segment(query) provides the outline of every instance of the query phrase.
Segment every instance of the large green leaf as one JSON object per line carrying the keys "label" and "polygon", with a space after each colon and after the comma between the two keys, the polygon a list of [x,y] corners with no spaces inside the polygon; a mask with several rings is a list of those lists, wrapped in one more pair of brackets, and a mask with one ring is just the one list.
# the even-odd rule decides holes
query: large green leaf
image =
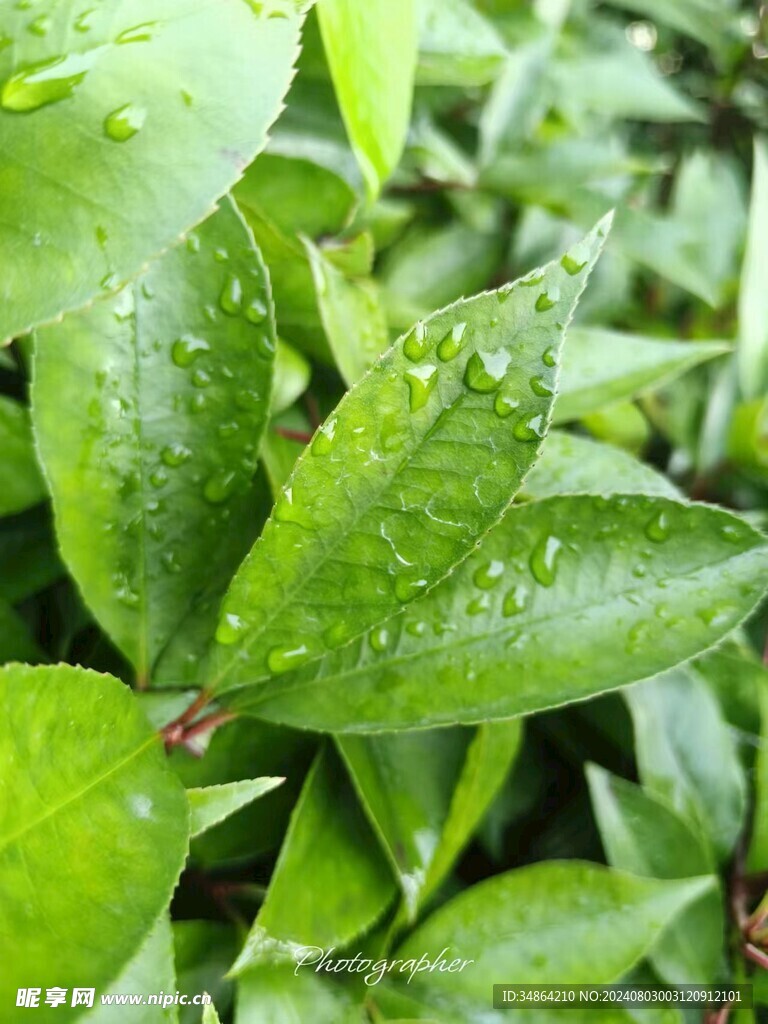
{"label": "large green leaf", "polygon": [[443,585],[369,636],[328,657],[258,689],[230,695],[235,705],[260,717],[332,731],[371,731],[506,718],[580,699],[658,673],[714,645],[746,616],[764,591],[768,549],[763,537],[727,512],[701,505],[683,505],[662,497],[571,497],[554,498],[511,509],[476,551]]}
{"label": "large green leaf", "polygon": [[517,751],[520,732],[519,722],[484,724],[472,738],[466,729],[443,729],[370,736],[342,736],[337,740],[362,800],[392,862],[402,889],[407,915],[413,919],[419,906],[444,878],[496,794]]}
{"label": "large green leaf", "polygon": [[367,0],[364,6],[355,0],[324,0],[317,9],[326,55],[349,138],[364,177],[369,196],[375,197],[398,163],[403,147],[409,122],[417,51],[417,20],[414,0]]}
{"label": "large green leaf", "polygon": [[[0,763],[5,795],[0,804],[0,886],[4,924],[0,938],[3,971],[0,975],[0,999],[7,1022],[26,1019],[24,1009],[13,1010],[18,985],[105,988],[134,956],[168,902],[187,853],[188,807],[182,786],[166,764],[159,737],[150,728],[128,689],[115,679],[71,666],[38,668],[13,666],[0,670],[0,692],[6,725],[0,738]],[[64,1021],[73,1019],[80,1011],[62,1006],[55,1012]]]}
{"label": "large green leaf", "polygon": [[326,748],[319,754],[296,806],[265,900],[233,969],[234,973],[242,973],[255,964],[291,961],[302,947],[319,947],[323,949],[344,945],[368,929],[384,912],[395,895],[395,880],[336,755]]}
{"label": "large green leaf", "polygon": [[220,593],[247,549],[254,508],[251,480],[256,464],[258,442],[267,419],[275,342],[268,280],[261,258],[234,206],[229,201],[184,244],[173,249],[121,293],[37,334],[33,398],[35,432],[52,489],[61,550],[97,618],[135,665],[140,679],[146,680],[160,652],[192,608],[213,590]]}
{"label": "large green leaf", "polygon": [[261,967],[249,971],[239,982],[234,1024],[303,1024],[310,1021],[314,1024],[363,1024],[368,1019],[359,1001],[342,987],[333,984],[322,975],[315,973],[311,965],[299,971],[290,965]]}
{"label": "large green leaf", "polygon": [[554,422],[565,422],[634,395],[646,388],[663,383],[699,363],[727,352],[730,346],[721,342],[687,342],[665,341],[593,327],[570,329],[564,351],[562,372],[554,415]]}
{"label": "large green leaf", "polygon": [[[644,876],[671,879],[689,878],[713,872],[714,862],[701,836],[669,806],[641,788],[590,764],[587,771],[593,809],[609,863],[614,867]],[[690,905],[665,931],[650,954],[650,959],[661,979],[674,984],[715,984],[722,954],[724,924],[721,892],[712,890]]]}
{"label": "large green leaf", "polygon": [[707,836],[719,860],[728,859],[742,827],[746,806],[746,783],[733,738],[715,697],[693,668],[681,668],[628,690],[626,694],[634,723],[636,755],[641,781],[646,789],[669,803]]}
{"label": "large green leaf", "polygon": [[667,477],[620,448],[607,443],[595,441],[585,437],[552,429],[548,434],[539,460],[528,475],[521,490],[521,496],[538,500],[568,493],[611,494],[619,493],[656,495],[679,498],[680,493]]}
{"label": "large green leaf", "polygon": [[190,808],[190,833],[194,837],[207,831],[258,798],[273,790],[285,780],[280,778],[262,777],[263,778],[240,780],[229,783],[191,789],[187,791]]}
{"label": "large green leaf", "polygon": [[42,13],[28,5],[4,4],[0,16],[0,37],[12,44],[0,50],[0,120],[4,145],[0,165],[0,309],[0,338],[7,338],[82,306],[101,292],[121,285],[189,228],[206,217],[262,147],[289,83],[297,48],[300,19],[292,0],[270,0],[261,6],[233,0],[204,5],[192,0],[109,0],[83,12],[66,3]]}
{"label": "large green leaf", "polygon": [[45,499],[46,489],[37,463],[27,407],[4,395],[0,395],[0,450],[2,454],[0,461],[0,517],[21,512]]}
{"label": "large green leaf", "polygon": [[503,70],[507,52],[505,44],[491,21],[482,16],[468,0],[417,0],[420,26],[419,55],[416,74],[418,84],[467,86],[488,84]]}
{"label": "large green leaf", "polygon": [[757,137],[754,148],[754,166],[748,234],[739,295],[739,377],[742,390],[747,397],[756,397],[763,394],[768,378],[768,290],[765,279],[768,256],[768,162],[768,139]]}
{"label": "large green leaf", "polygon": [[753,872],[768,870],[768,688],[763,678],[758,691],[758,697],[761,716],[761,744],[757,756],[755,768],[755,790],[753,820],[748,853],[748,865]]}
{"label": "large green leaf", "polygon": [[447,1000],[453,995],[488,1001],[494,982],[524,979],[526,984],[600,984],[619,980],[650,948],[664,929],[683,909],[713,886],[714,879],[707,877],[676,881],[645,879],[594,864],[577,861],[548,861],[491,878],[470,888],[436,911],[397,951],[397,958],[418,960],[425,954],[433,961],[442,955],[444,959],[470,961],[462,970],[434,972],[421,968],[409,985],[417,994],[420,988]]}
{"label": "large green leaf", "polygon": [[263,681],[340,646],[391,615],[438,582],[503,514],[536,456],[551,411],[560,341],[589,270],[601,250],[605,227],[601,225],[560,261],[500,291],[462,301],[419,324],[393,347],[344,398],[301,457],[258,542],[236,576],[226,598],[210,672],[211,688],[221,690]]}

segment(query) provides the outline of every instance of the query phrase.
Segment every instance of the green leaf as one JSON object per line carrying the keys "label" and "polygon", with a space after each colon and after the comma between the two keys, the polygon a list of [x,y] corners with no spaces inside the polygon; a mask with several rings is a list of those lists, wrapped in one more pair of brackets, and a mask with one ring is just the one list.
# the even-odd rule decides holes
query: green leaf
{"label": "green leaf", "polygon": [[[181,992],[192,993],[206,992],[210,995],[219,1011],[224,1015],[228,1010],[232,1001],[233,985],[224,978],[237,950],[237,937],[234,925],[208,920],[185,920],[173,922],[174,954],[177,978],[176,986]],[[180,1024],[200,1024],[198,1007],[188,1005],[180,1007]]]}
{"label": "green leaf", "polygon": [[747,863],[750,872],[759,872],[768,870],[768,687],[765,679],[761,679],[758,691],[758,698],[761,716],[761,743],[756,757],[754,783],[755,789],[752,828],[748,850]]}
{"label": "green leaf", "polygon": [[608,0],[612,5],[629,11],[687,34],[708,46],[716,49],[724,46],[729,42],[732,5],[728,0],[724,3],[720,0],[677,0],[672,5],[665,0]]}
{"label": "green leaf", "polygon": [[311,266],[316,290],[318,306],[328,342],[342,377],[350,387],[356,383],[390,344],[386,319],[379,297],[378,288],[371,279],[348,280],[308,238],[303,240]]}
{"label": "green leaf", "polygon": [[[712,872],[714,864],[701,836],[669,806],[641,788],[609,773],[595,765],[587,765],[587,774],[593,809],[609,863],[614,867],[644,876],[667,879],[684,879]],[[650,953],[651,962],[661,979],[672,984],[715,984],[722,955],[724,925],[721,892],[715,891],[707,893],[688,907],[666,930]]]}
{"label": "green leaf", "polygon": [[212,690],[261,682],[338,647],[399,610],[446,575],[502,515],[536,456],[552,405],[559,342],[590,268],[601,250],[605,226],[600,226],[559,262],[505,289],[461,302],[421,323],[377,362],[371,372],[347,394],[300,459],[261,536],[235,578],[224,603],[209,677]]}
{"label": "green leaf", "polygon": [[754,167],[746,251],[743,264],[738,306],[739,326],[739,343],[738,358],[741,389],[746,397],[751,398],[762,394],[768,381],[768,290],[765,286],[765,269],[768,258],[768,247],[766,227],[768,223],[768,138],[756,137],[754,145]]}
{"label": "green leaf", "polygon": [[[0,694],[7,724],[0,738],[0,765],[4,782],[15,799],[4,804],[0,826],[0,889],[5,925],[0,942],[4,967],[0,980],[0,996],[8,1022],[25,1019],[25,1011],[13,1010],[17,986],[34,964],[36,985],[71,987],[86,984],[102,991],[134,956],[169,900],[187,852],[188,808],[183,788],[166,764],[159,736],[151,730],[128,689],[114,678],[62,665],[42,668],[11,666],[0,670]],[[71,1021],[79,1011],[58,1006],[57,1017]]]}
{"label": "green leaf", "polygon": [[58,556],[48,506],[42,506],[21,516],[0,521],[0,564],[4,568],[0,577],[0,599],[15,604],[44,589],[64,575],[65,570]]}
{"label": "green leaf", "polygon": [[622,449],[608,443],[594,441],[579,435],[552,430],[548,434],[539,460],[528,475],[521,490],[521,496],[538,500],[570,493],[609,494],[621,493],[655,495],[673,498],[680,496],[680,492],[665,476]]}
{"label": "green leaf", "polygon": [[628,690],[626,694],[634,725],[636,754],[640,778],[645,789],[670,804],[707,836],[719,860],[725,860],[730,854],[742,827],[746,806],[746,784],[733,739],[715,698],[703,680],[691,668],[682,668]]}
{"label": "green leaf", "polygon": [[0,449],[2,456],[0,463],[0,516],[6,516],[21,512],[44,500],[46,496],[46,488],[37,463],[31,429],[28,409],[19,402],[0,394]]}
{"label": "green leaf", "polygon": [[253,801],[281,785],[284,778],[261,778],[236,781],[231,783],[191,789],[187,791],[191,814],[190,825],[190,835],[195,837],[203,833]]}
{"label": "green leaf", "polygon": [[311,375],[311,367],[302,355],[284,341],[278,341],[275,358],[274,373],[274,384],[271,413],[276,415],[292,406],[297,399],[306,391]]}
{"label": "green leaf", "polygon": [[664,341],[593,327],[582,328],[574,327],[569,332],[564,352],[562,372],[559,384],[559,393],[554,412],[554,421],[559,423],[580,418],[585,414],[638,394],[643,390],[666,382],[695,365],[728,352],[731,347],[726,343],[717,341],[687,342]]}
{"label": "green leaf", "polygon": [[501,978],[524,979],[527,984],[598,984],[616,981],[646,954],[663,930],[684,908],[711,888],[715,879],[703,878],[675,881],[645,879],[594,864],[577,861],[549,861],[496,876],[469,888],[430,916],[395,953],[398,958],[418,961],[425,954],[434,961],[441,956],[447,960],[470,961],[463,970],[435,972],[420,968],[409,987],[417,993],[421,988],[445,1000],[457,995],[487,1002],[493,984]]}
{"label": "green leaf", "polygon": [[[109,983],[109,993],[117,995],[140,995],[144,997],[150,994],[165,993],[173,994],[177,988],[174,960],[174,946],[169,913],[164,912],[136,954],[121,972],[119,977]],[[178,1006],[172,1005],[165,1007],[161,1005],[145,1006],[99,1005],[98,996],[94,1009],[80,1017],[84,1024],[178,1024]]]}
{"label": "green leaf", "polygon": [[215,1007],[212,1003],[205,1006],[203,1010],[202,1024],[221,1024],[221,1022]]}
{"label": "green leaf", "polygon": [[314,1024],[364,1024],[367,1018],[359,1002],[341,986],[332,984],[310,966],[298,971],[292,966],[270,966],[251,969],[239,982],[234,1024],[299,1024],[309,1020]]}
{"label": "green leaf", "polygon": [[[85,304],[100,293],[123,284],[188,229],[205,218],[262,147],[289,84],[301,21],[291,0],[270,0],[261,17],[243,0],[223,0],[212,7],[189,0],[115,0],[82,14],[65,4],[49,14],[4,4],[0,24],[0,36],[12,43],[0,52],[0,118],[4,143],[0,164],[1,338],[11,337]],[[284,16],[267,18],[270,9]]]}
{"label": "green leaf", "polygon": [[375,198],[397,164],[401,155],[409,122],[417,51],[417,21],[414,0],[368,0],[363,8],[354,0],[324,0],[317,8],[323,42],[340,107],[352,148],[362,171],[369,197]]}
{"label": "green leaf", "polygon": [[232,970],[239,975],[255,964],[291,960],[304,947],[330,948],[344,945],[368,929],[384,912],[396,893],[394,879],[340,763],[334,754],[326,749],[321,751],[306,781],[271,879],[266,898]]}
{"label": "green leaf", "polygon": [[34,663],[44,662],[49,659],[33,639],[26,624],[13,608],[0,599],[0,663],[19,661]]}
{"label": "green leaf", "polygon": [[417,82],[421,85],[452,85],[461,86],[484,85],[494,80],[503,68],[507,52],[505,44],[491,21],[484,17],[466,0],[420,0],[417,4],[420,25],[418,63],[416,73]]}
{"label": "green leaf", "polygon": [[685,505],[659,497],[571,497],[553,498],[511,509],[475,552],[438,589],[371,634],[315,664],[259,688],[229,697],[235,706],[259,717],[321,730],[362,732],[507,718],[578,700],[658,673],[714,645],[743,619],[763,593],[768,551],[764,539],[747,524],[721,510],[702,505]]}
{"label": "green leaf", "polygon": [[275,341],[268,278],[252,239],[233,205],[229,201],[184,244],[170,251],[136,283],[117,295],[38,333],[33,398],[35,432],[52,491],[61,550],[94,613],[145,681],[164,646],[202,597],[220,594],[247,548],[254,501],[250,481],[256,466],[256,448],[267,418]]}

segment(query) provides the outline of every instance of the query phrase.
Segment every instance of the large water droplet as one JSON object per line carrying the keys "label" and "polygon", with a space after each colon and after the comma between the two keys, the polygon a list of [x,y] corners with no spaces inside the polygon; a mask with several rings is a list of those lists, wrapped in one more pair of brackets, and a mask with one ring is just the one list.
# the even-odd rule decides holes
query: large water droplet
{"label": "large water droplet", "polygon": [[384,627],[379,627],[371,632],[369,639],[369,643],[372,650],[378,653],[382,653],[387,649],[389,642],[389,631]]}
{"label": "large water droplet", "polygon": [[232,494],[234,490],[237,478],[235,472],[231,471],[221,470],[216,473],[209,478],[204,485],[203,489],[203,493],[205,500],[212,504],[221,504],[227,501]]}
{"label": "large water droplet", "polygon": [[464,343],[464,338],[467,326],[467,323],[458,323],[445,335],[438,345],[437,350],[437,355],[442,361],[447,362],[455,358],[462,350]]}
{"label": "large water droplet", "polygon": [[475,616],[489,610],[491,605],[489,594],[485,593],[471,600],[466,607],[466,613],[471,616]]}
{"label": "large water droplet", "polygon": [[311,450],[313,455],[320,456],[328,454],[332,449],[338,423],[338,417],[332,417],[320,427],[312,443]]}
{"label": "large water droplet", "polygon": [[511,617],[519,614],[523,612],[527,605],[529,593],[528,588],[522,584],[518,584],[508,591],[504,598],[502,609],[502,614],[506,617]]}
{"label": "large water droplet", "polygon": [[232,274],[228,274],[220,295],[219,302],[221,308],[224,313],[230,316],[238,315],[241,312],[243,297],[242,285],[238,277]]}
{"label": "large water droplet", "polygon": [[518,396],[513,394],[506,394],[500,391],[496,396],[494,402],[494,410],[500,418],[506,418],[519,408],[520,404],[520,400]]}
{"label": "large water droplet", "polygon": [[403,349],[404,353],[409,360],[413,362],[418,362],[425,354],[428,347],[427,330],[426,326],[423,322],[419,321],[415,326],[411,333],[405,338]]}
{"label": "large water droplet", "polygon": [[555,305],[559,298],[559,291],[555,286],[546,291],[542,292],[537,298],[535,304],[536,311],[543,312],[551,310]]}
{"label": "large water droplet", "polygon": [[656,543],[661,543],[667,540],[670,534],[670,527],[669,518],[666,512],[662,510],[652,517],[646,525],[644,531],[648,539]]}
{"label": "large water droplet", "polygon": [[502,349],[495,352],[474,352],[468,361],[465,373],[465,382],[468,387],[476,392],[487,393],[495,391],[500,385],[503,380],[506,370],[511,360],[510,354],[506,350]]}
{"label": "large water droplet", "polygon": [[563,544],[554,534],[547,534],[539,540],[532,551],[529,563],[532,574],[538,583],[548,588],[554,584],[556,577],[558,557]]}
{"label": "large water droplet", "polygon": [[71,96],[76,88],[82,82],[95,59],[96,49],[86,54],[73,54],[32,64],[19,70],[7,79],[0,94],[0,105],[7,110],[17,112],[32,112],[46,105],[61,101]]}
{"label": "large water droplet", "polygon": [[194,387],[199,388],[203,388],[208,387],[211,383],[211,377],[205,370],[198,368],[193,371],[191,377],[191,381]]}
{"label": "large water droplet", "polygon": [[199,356],[206,352],[210,352],[210,345],[205,340],[190,334],[186,334],[173,343],[171,355],[172,359],[176,366],[183,368],[189,367]]}
{"label": "large water droplet", "polygon": [[303,643],[290,646],[279,646],[272,648],[269,652],[267,659],[269,670],[275,674],[280,674],[296,668],[311,658],[313,654],[307,644]]}
{"label": "large water droplet", "polygon": [[490,589],[496,585],[502,577],[504,570],[504,562],[495,559],[484,564],[477,569],[473,576],[473,581],[476,586],[484,590]]}
{"label": "large water droplet", "polygon": [[180,443],[175,443],[164,448],[161,454],[161,459],[165,465],[174,468],[180,466],[190,459],[192,454],[191,449]]}
{"label": "large water droplet", "polygon": [[268,308],[265,302],[259,297],[255,297],[250,300],[245,309],[245,316],[248,321],[254,324],[260,324],[265,320],[268,314]]}
{"label": "large water droplet", "polygon": [[220,622],[216,631],[215,638],[217,642],[223,645],[231,645],[237,642],[245,631],[246,625],[241,617],[232,613],[226,613]]}
{"label": "large water droplet", "polygon": [[168,482],[168,475],[164,469],[160,468],[155,470],[150,474],[149,479],[152,486],[159,489],[165,486]]}
{"label": "large water droplet", "polygon": [[550,368],[554,367],[557,363],[557,349],[554,347],[548,347],[542,355],[542,361],[544,365]]}
{"label": "large water droplet", "polygon": [[552,397],[554,393],[554,390],[543,376],[538,375],[530,378],[530,387],[534,394],[539,397]]}
{"label": "large water droplet", "polygon": [[427,587],[427,579],[415,579],[404,576],[398,576],[395,581],[394,589],[397,600],[402,603],[406,603],[421,595]]}
{"label": "large water droplet", "polygon": [[574,276],[578,275],[587,265],[587,261],[580,262],[574,258],[571,254],[565,254],[560,261],[563,268],[569,275]]}
{"label": "large water droplet", "polygon": [[409,635],[416,637],[422,637],[426,631],[426,623],[419,620],[415,620],[407,623],[405,628]]}
{"label": "large water droplet", "polygon": [[437,367],[432,364],[425,364],[405,371],[405,379],[409,387],[410,397],[410,411],[414,413],[426,405],[430,395],[434,389],[438,379]]}
{"label": "large water droplet", "polygon": [[540,414],[528,414],[517,421],[513,428],[513,435],[517,440],[525,442],[534,442],[543,438],[545,433],[544,426],[544,417]]}
{"label": "large water droplet", "polygon": [[146,109],[133,103],[128,103],[113,111],[107,116],[104,122],[104,130],[109,138],[117,142],[125,142],[135,136],[143,127],[147,113]]}

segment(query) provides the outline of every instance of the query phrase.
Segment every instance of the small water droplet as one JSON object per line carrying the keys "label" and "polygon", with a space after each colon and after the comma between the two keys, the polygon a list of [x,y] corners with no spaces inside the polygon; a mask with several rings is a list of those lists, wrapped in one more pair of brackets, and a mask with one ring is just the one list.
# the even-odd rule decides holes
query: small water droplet
{"label": "small water droplet", "polygon": [[554,347],[548,347],[542,355],[542,363],[549,368],[556,366],[557,362],[557,349]]}
{"label": "small water droplet", "polygon": [[194,387],[199,388],[204,388],[209,386],[211,382],[211,376],[204,370],[199,368],[194,370],[191,376],[191,381]]}
{"label": "small water droplet", "polygon": [[380,443],[384,452],[391,453],[399,451],[403,448],[407,437],[407,424],[403,423],[400,414],[396,412],[390,412],[383,419],[380,432]]}
{"label": "small water droplet", "polygon": [[245,412],[258,409],[261,403],[261,396],[259,392],[251,389],[243,389],[238,391],[235,397],[235,404],[237,408]]}
{"label": "small water droplet", "polygon": [[232,471],[220,470],[210,477],[203,486],[203,495],[206,501],[212,504],[221,504],[227,501],[232,494],[234,490],[237,479],[236,473]]}
{"label": "small water droplet", "polygon": [[257,296],[250,300],[245,309],[245,316],[248,321],[254,324],[260,324],[265,320],[268,314],[268,308],[264,300]]}
{"label": "small water droplet", "polygon": [[731,524],[727,524],[720,528],[720,534],[727,542],[734,544],[738,544],[742,542],[742,531],[738,526]]}
{"label": "small water droplet", "polygon": [[107,116],[104,122],[104,130],[109,138],[117,142],[125,142],[134,137],[143,127],[147,113],[146,109],[132,103],[128,103],[113,111]]}
{"label": "small water droplet", "polygon": [[497,300],[499,304],[504,304],[515,290],[514,285],[510,284],[503,287],[497,291]]}
{"label": "small water droplet", "polygon": [[280,674],[294,669],[303,664],[312,657],[312,652],[306,643],[292,645],[273,647],[269,652],[267,659],[269,670],[275,674]]}
{"label": "small water droplet", "polygon": [[415,579],[404,576],[398,576],[395,581],[394,589],[397,600],[402,603],[406,603],[414,599],[422,594],[428,585],[426,579]]}
{"label": "small water droplet", "polygon": [[505,595],[502,608],[502,613],[504,617],[511,617],[519,614],[523,612],[527,606],[529,593],[528,588],[522,584],[518,584],[509,590]]}
{"label": "small water droplet", "polygon": [[502,349],[495,352],[474,352],[467,363],[464,380],[466,385],[472,390],[482,393],[489,393],[495,391],[501,384],[511,359],[510,355],[506,350]]}
{"label": "small water droplet", "polygon": [[490,589],[498,584],[502,577],[504,570],[504,562],[495,559],[480,566],[475,572],[473,576],[473,581],[475,585],[481,589],[486,590]]}
{"label": "small water droplet", "polygon": [[631,654],[636,653],[648,645],[651,634],[651,629],[648,623],[640,621],[631,627],[627,634],[626,653]]}
{"label": "small water droplet", "polygon": [[547,291],[541,292],[537,298],[535,304],[536,311],[543,312],[551,310],[556,304],[559,298],[559,292],[557,288],[551,288]]}
{"label": "small water droplet", "polygon": [[260,333],[256,338],[255,346],[257,354],[264,359],[271,359],[275,353],[276,345],[274,338],[269,333]]}
{"label": "small water droplet", "polygon": [[540,284],[544,280],[544,276],[540,274],[538,275],[534,274],[523,278],[518,283],[524,287],[534,287]]}
{"label": "small water droplet", "polygon": [[190,334],[186,334],[176,341],[174,343],[172,347],[172,359],[176,366],[183,368],[187,368],[202,354],[210,351],[210,345],[203,339]]}
{"label": "small water droplet", "polygon": [[403,350],[406,357],[413,362],[418,362],[425,354],[428,348],[427,327],[423,322],[419,321],[412,330],[406,337],[404,341]]}
{"label": "small water droplet", "polygon": [[312,455],[321,456],[328,454],[332,449],[338,423],[338,417],[332,417],[321,426],[316,434],[311,447]]}
{"label": "small water droplet", "polygon": [[51,25],[51,18],[47,15],[41,15],[32,21],[28,26],[28,31],[32,34],[41,37],[46,36],[50,29]]}
{"label": "small water droplet", "polygon": [[76,31],[83,33],[87,32],[92,28],[91,19],[95,13],[95,9],[90,9],[81,13],[74,21],[74,27]]}
{"label": "small water droplet", "polygon": [[192,454],[191,449],[180,443],[175,443],[164,448],[161,454],[161,459],[166,466],[173,468],[178,467],[188,461]]}
{"label": "small water droplet", "polygon": [[458,323],[445,335],[438,345],[437,350],[437,355],[442,361],[447,362],[455,358],[461,351],[464,345],[464,337],[466,332],[467,323]]}
{"label": "small water droplet", "polygon": [[737,610],[733,605],[727,604],[718,604],[697,612],[698,616],[706,626],[718,629],[721,629],[735,620],[738,614]]}
{"label": "small water droplet", "polygon": [[7,79],[0,94],[0,104],[4,109],[15,112],[32,112],[44,106],[58,102],[71,96],[78,85],[82,82],[95,59],[96,49],[86,54],[72,54],[65,57],[59,57],[32,64],[20,69]]}
{"label": "small water droplet", "polygon": [[544,417],[540,414],[528,414],[517,421],[513,428],[513,435],[517,440],[525,442],[534,442],[540,440],[545,436],[544,421]]}
{"label": "small water droplet", "polygon": [[243,619],[238,615],[231,613],[226,613],[221,620],[216,631],[215,638],[218,643],[224,645],[229,646],[237,642],[245,631],[246,625]]}
{"label": "small water droplet", "polygon": [[242,286],[238,277],[232,274],[228,274],[221,292],[219,300],[220,307],[224,313],[230,316],[238,315],[241,311],[243,298]]}
{"label": "small water droplet", "polygon": [[236,435],[239,431],[239,424],[235,421],[232,421],[220,424],[218,427],[218,434],[221,438],[226,440]]}
{"label": "small water droplet", "polygon": [[196,414],[201,412],[206,408],[207,404],[206,396],[202,393],[197,393],[190,398],[189,406],[191,413]]}
{"label": "small water droplet", "polygon": [[198,234],[192,233],[187,236],[186,245],[188,251],[194,254],[200,252],[200,240]]}
{"label": "small water droplet", "polygon": [[369,643],[372,650],[378,653],[382,653],[387,649],[389,642],[389,633],[387,629],[383,627],[379,627],[371,632],[369,639]]}
{"label": "small water droplet", "polygon": [[656,543],[661,543],[667,540],[670,534],[670,527],[669,518],[666,512],[662,510],[652,517],[645,526],[644,532],[648,539]]}
{"label": "small water droplet", "polygon": [[409,635],[416,637],[422,637],[426,631],[426,623],[422,621],[417,620],[415,621],[411,621],[407,623],[405,628]]}
{"label": "small water droplet", "polygon": [[466,607],[466,613],[471,616],[473,616],[489,611],[491,603],[489,594],[485,593],[471,600]]}
{"label": "small water droplet", "polygon": [[571,254],[565,254],[560,261],[563,268],[569,275],[574,276],[578,275],[587,265],[587,261],[580,262],[574,258]]}
{"label": "small water droplet", "polygon": [[532,376],[529,381],[532,392],[539,397],[552,397],[554,393],[554,390],[543,376]]}
{"label": "small water droplet", "polygon": [[518,396],[499,392],[496,396],[494,402],[494,410],[500,418],[506,418],[519,408],[520,404],[520,400]]}
{"label": "small water droplet", "polygon": [[152,31],[157,23],[155,22],[146,22],[129,28],[121,32],[116,38],[116,42],[121,45],[151,41],[152,37]]}
{"label": "small water droplet", "polygon": [[555,583],[559,554],[563,544],[554,534],[545,534],[534,547],[529,562],[531,572],[538,583],[546,587],[550,587]]}
{"label": "small water droplet", "polygon": [[410,411],[414,413],[426,405],[430,395],[434,389],[438,379],[437,367],[432,364],[424,364],[406,371],[404,376],[409,388],[410,396]]}
{"label": "small water droplet", "polygon": [[164,487],[167,483],[169,478],[164,469],[160,468],[160,469],[155,470],[150,474],[149,479],[152,486],[158,489]]}
{"label": "small water droplet", "polygon": [[173,574],[177,574],[182,571],[182,567],[175,552],[170,550],[165,550],[161,556],[161,563],[166,572]]}
{"label": "small water droplet", "polygon": [[643,563],[639,563],[634,566],[632,571],[633,575],[638,578],[644,578],[647,574],[647,567]]}

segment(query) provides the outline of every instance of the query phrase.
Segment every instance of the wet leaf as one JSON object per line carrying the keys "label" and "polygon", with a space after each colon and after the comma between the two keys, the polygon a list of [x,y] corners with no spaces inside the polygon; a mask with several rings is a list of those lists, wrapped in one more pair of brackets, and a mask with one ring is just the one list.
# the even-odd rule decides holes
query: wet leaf
{"label": "wet leaf", "polygon": [[236,781],[231,783],[191,789],[187,791],[191,814],[190,825],[190,835],[195,837],[203,833],[253,801],[279,786],[285,780],[278,778],[260,778]]}

